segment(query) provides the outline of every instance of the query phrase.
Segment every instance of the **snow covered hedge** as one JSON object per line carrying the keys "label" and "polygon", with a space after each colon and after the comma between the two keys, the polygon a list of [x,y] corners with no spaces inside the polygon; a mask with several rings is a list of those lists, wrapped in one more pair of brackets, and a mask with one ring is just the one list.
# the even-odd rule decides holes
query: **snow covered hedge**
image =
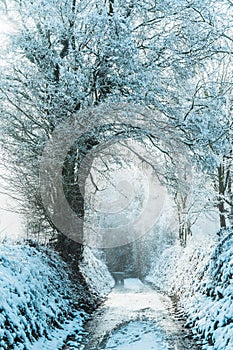
{"label": "snow covered hedge", "polygon": [[83,260],[80,265],[79,269],[85,279],[90,291],[91,291],[92,295],[97,295],[98,299],[99,297],[104,298],[108,294],[115,283],[106,266],[101,259],[97,259],[93,254],[91,250],[87,247],[85,247],[83,255]]}
{"label": "snow covered hedge", "polygon": [[[64,325],[75,319],[75,325],[76,329],[82,329],[82,324],[87,315],[83,308],[88,303],[88,299],[93,290],[94,296],[94,300],[102,298],[110,291],[112,280],[106,269],[105,265],[97,260],[89,250],[86,258],[92,266],[85,268],[84,278],[89,284],[89,280],[102,279],[103,281],[100,288],[91,286],[86,293],[83,286],[72,283],[68,267],[56,254],[41,248],[37,249],[26,245],[0,245],[0,349],[25,349],[40,348],[39,346],[33,347],[32,344],[41,339],[49,339],[53,337],[54,331],[59,330],[61,334],[64,329]],[[68,335],[63,331],[63,337]],[[41,348],[46,349],[45,344]]]}
{"label": "snow covered hedge", "polygon": [[147,280],[155,284],[168,293],[178,295],[180,299],[180,305],[186,313],[188,317],[188,326],[192,327],[193,332],[204,340],[204,349],[223,350],[233,350],[233,241],[233,230],[227,230],[222,233],[220,242],[216,242],[205,240],[197,242],[192,242],[184,249],[177,244],[177,246],[165,250],[160,260],[155,263]]}

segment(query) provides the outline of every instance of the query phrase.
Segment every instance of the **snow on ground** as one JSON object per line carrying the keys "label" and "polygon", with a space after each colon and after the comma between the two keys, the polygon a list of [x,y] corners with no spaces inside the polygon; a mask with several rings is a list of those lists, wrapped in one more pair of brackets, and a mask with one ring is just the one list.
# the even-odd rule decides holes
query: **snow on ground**
{"label": "snow on ground", "polygon": [[78,345],[71,346],[70,350],[78,349],[101,350],[105,349],[108,350],[112,349],[121,350],[154,350],[152,349],[160,350],[177,349],[175,350],[197,349],[196,345],[188,338],[189,334],[188,330],[183,329],[183,323],[176,320],[172,315],[172,302],[170,298],[155,290],[149,285],[143,284],[140,280],[131,278],[125,280],[125,287],[119,285],[114,288],[102,306],[95,312],[93,316],[87,323],[86,330],[87,334],[82,343]]}
{"label": "snow on ground", "polygon": [[126,280],[125,278],[124,285],[124,289],[127,289],[137,291],[142,291],[145,287],[145,286],[139,279],[135,278],[127,278]]}
{"label": "snow on ground", "polygon": [[169,346],[164,338],[164,334],[158,329],[155,326],[152,322],[134,321],[135,322],[130,322],[126,325],[120,328],[114,333],[110,337],[106,345],[105,350],[115,349],[120,350],[140,350],[144,349],[157,350],[169,350]]}
{"label": "snow on ground", "polygon": [[84,303],[86,297],[90,295],[90,290],[95,292],[95,298],[99,295],[99,300],[106,295],[111,288],[112,278],[107,272],[106,266],[95,258],[90,250],[85,257],[86,261],[89,265],[85,269],[84,278],[96,284],[102,278],[102,285],[90,286],[89,294],[85,294],[82,287],[73,284],[69,277],[67,265],[59,259],[58,255],[51,251],[45,251],[45,249],[36,249],[23,244],[14,244],[4,243],[0,247],[0,349],[49,350],[59,349],[60,345],[63,343],[67,336],[72,334],[71,330],[75,328],[76,338],[81,336],[83,322],[89,315],[82,310],[81,303]]}
{"label": "snow on ground", "polygon": [[222,234],[220,242],[215,242],[205,239],[198,242],[190,242],[188,246],[183,249],[178,245],[165,250],[159,260],[155,262],[150,274],[146,279],[170,294],[176,294],[180,299],[180,305],[188,316],[188,324],[196,335],[204,339],[205,343],[202,349],[225,350],[233,350],[233,282],[232,278],[233,272],[233,231],[226,230]]}
{"label": "snow on ground", "polygon": [[123,289],[121,286],[115,288],[112,292],[110,298],[106,301],[105,305],[110,308],[117,308],[121,309],[119,316],[121,320],[124,315],[127,320],[133,313],[145,309],[149,308],[154,311],[159,312],[164,312],[171,307],[171,302],[169,298],[161,295],[155,291],[151,292],[151,287],[143,284],[139,279],[135,278],[130,278],[125,280],[124,287]]}
{"label": "snow on ground", "polygon": [[[76,340],[79,341],[81,340],[84,332],[83,324],[84,320],[88,318],[88,315],[83,312],[79,311],[80,312],[75,312],[73,317],[71,320],[65,321],[65,323],[60,327],[50,332],[48,338],[41,338],[33,344],[29,345],[28,349],[33,350],[55,350],[62,349],[64,343],[67,338],[67,336],[71,337],[75,337]],[[75,333],[74,331],[75,328]]]}

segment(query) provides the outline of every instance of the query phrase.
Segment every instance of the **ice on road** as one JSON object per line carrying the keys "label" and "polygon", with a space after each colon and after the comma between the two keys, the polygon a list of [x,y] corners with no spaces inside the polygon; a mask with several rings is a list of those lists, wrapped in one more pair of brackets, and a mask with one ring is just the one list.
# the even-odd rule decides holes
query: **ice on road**
{"label": "ice on road", "polygon": [[139,279],[126,279],[124,287],[115,287],[102,307],[94,314],[92,319],[88,323],[86,328],[87,334],[85,344],[79,346],[79,349],[92,350],[108,350],[112,349],[119,350],[183,350],[190,349],[194,350],[199,348],[191,341],[189,332],[182,327],[182,323],[175,319],[171,299],[153,289],[148,285],[143,284]]}

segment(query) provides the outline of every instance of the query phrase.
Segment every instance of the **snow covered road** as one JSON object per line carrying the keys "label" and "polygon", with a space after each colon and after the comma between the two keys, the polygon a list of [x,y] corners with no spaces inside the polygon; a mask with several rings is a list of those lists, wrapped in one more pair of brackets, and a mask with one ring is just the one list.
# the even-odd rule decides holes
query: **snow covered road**
{"label": "snow covered road", "polygon": [[[108,298],[101,308],[94,314],[92,319],[88,323],[86,328],[87,334],[83,345],[79,345],[78,349],[93,350],[98,350],[103,349],[108,350],[112,349],[121,350],[183,350],[190,349],[194,350],[199,348],[191,341],[189,332],[182,327],[182,323],[176,320],[172,313],[173,309],[171,299],[154,290],[149,286],[144,284],[138,279],[125,279],[125,287],[117,287],[113,289]],[[77,349],[74,345],[66,348],[70,349]]]}

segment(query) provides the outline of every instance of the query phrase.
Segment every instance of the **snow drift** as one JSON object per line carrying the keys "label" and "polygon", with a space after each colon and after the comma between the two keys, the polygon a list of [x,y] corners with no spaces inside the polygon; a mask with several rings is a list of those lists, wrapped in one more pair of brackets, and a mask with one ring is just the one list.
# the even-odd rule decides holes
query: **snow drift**
{"label": "snow drift", "polygon": [[221,231],[221,239],[217,242],[205,239],[198,242],[191,241],[186,248],[181,248],[179,244],[165,250],[159,260],[155,262],[150,274],[146,279],[168,293],[179,296],[179,306],[184,310],[188,317],[187,326],[191,327],[194,334],[204,342],[203,349],[226,350],[233,350],[233,282],[232,278],[233,274],[233,230]]}
{"label": "snow drift", "polygon": [[[90,250],[85,253],[85,257],[82,269],[84,278],[87,282],[87,289],[71,280],[68,266],[54,252],[39,248],[40,249],[18,244],[10,245],[1,245],[0,252],[0,349],[41,349],[58,348],[59,343],[66,338],[74,324],[77,332],[82,331],[82,323],[89,316],[85,310],[91,296],[94,295],[92,302],[100,301],[110,290],[113,283],[105,265],[93,256]],[[102,280],[100,286],[95,281]],[[51,343],[48,347],[46,342]]]}

